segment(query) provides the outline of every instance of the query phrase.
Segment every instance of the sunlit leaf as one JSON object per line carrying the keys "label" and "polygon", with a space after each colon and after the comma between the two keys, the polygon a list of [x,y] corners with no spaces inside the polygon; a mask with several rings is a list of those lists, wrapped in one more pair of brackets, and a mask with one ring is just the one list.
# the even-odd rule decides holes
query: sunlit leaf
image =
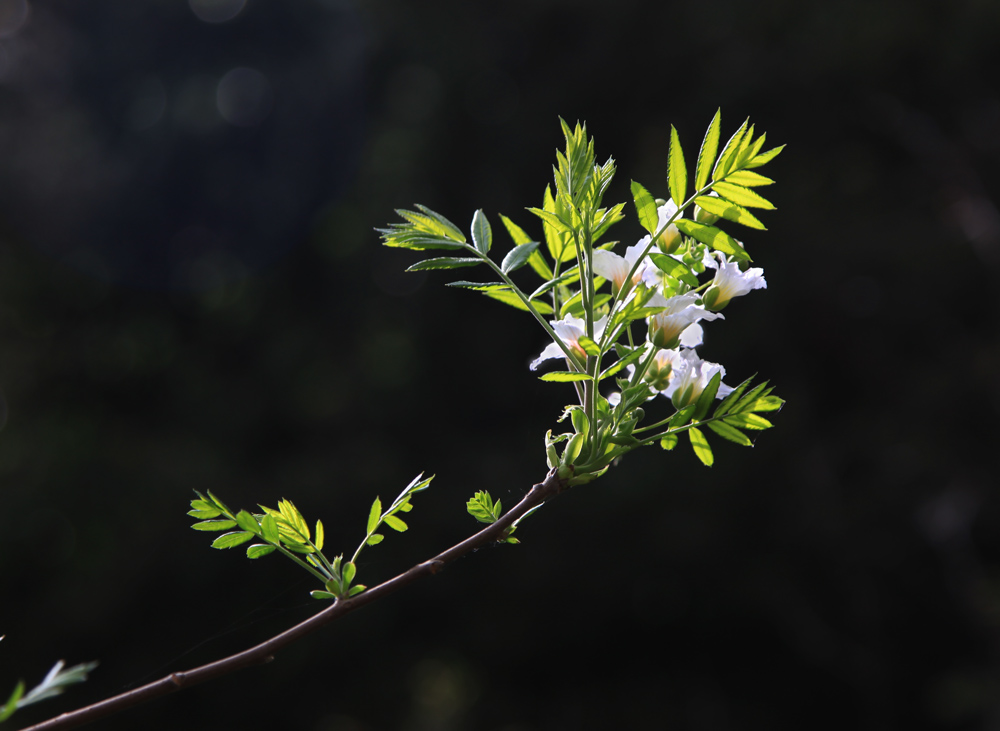
{"label": "sunlit leaf", "polygon": [[749,161],[746,165],[747,168],[755,168],[764,165],[778,155],[785,148],[785,144],[759,154]]}
{"label": "sunlit leaf", "polygon": [[408,529],[408,525],[402,520],[396,516],[391,514],[385,516],[384,523],[394,530],[402,533]]}
{"label": "sunlit leaf", "polygon": [[679,230],[714,249],[722,252],[739,260],[750,261],[750,257],[740,243],[720,229],[693,221],[684,219],[676,223]]}
{"label": "sunlit leaf", "polygon": [[773,427],[773,424],[765,418],[753,413],[747,412],[742,413],[730,414],[723,419],[726,423],[746,429],[755,430],[761,430]]}
{"label": "sunlit leaf", "polygon": [[694,453],[703,464],[710,467],[714,462],[714,456],[711,448],[703,433],[698,428],[690,428],[687,432]]}
{"label": "sunlit leaf", "polygon": [[376,545],[384,540],[384,535],[376,533],[370,536],[366,541],[366,545],[372,546]]}
{"label": "sunlit leaf", "polygon": [[539,242],[530,242],[516,246],[504,257],[501,266],[502,272],[506,274],[516,270],[526,264],[539,245]]}
{"label": "sunlit leaf", "polygon": [[750,170],[739,170],[728,175],[726,181],[745,187],[756,187],[770,185],[776,182],[772,179]]}
{"label": "sunlit leaf", "polygon": [[643,228],[647,230],[651,235],[655,235],[658,225],[658,216],[657,207],[654,198],[639,182],[631,181],[631,190],[639,221]]}
{"label": "sunlit leaf", "polygon": [[747,436],[737,429],[724,421],[711,421],[706,424],[711,430],[723,438],[743,446],[752,446],[752,442]]}
{"label": "sunlit leaf", "polygon": [[775,209],[774,205],[751,189],[727,182],[719,182],[712,185],[713,189],[718,193],[720,197],[745,207],[753,207],[771,210]]}
{"label": "sunlit leaf", "polygon": [[699,153],[696,169],[695,190],[699,191],[706,186],[714,164],[720,138],[721,110],[718,109],[706,131]]}
{"label": "sunlit leaf", "polygon": [[380,498],[376,497],[370,509],[370,512],[368,518],[366,532],[371,534],[378,526],[380,521],[382,508]]}
{"label": "sunlit leaf", "polygon": [[468,267],[483,263],[483,259],[475,258],[453,257],[438,257],[421,261],[407,268],[405,271],[410,272],[414,271],[454,269],[459,268]]}
{"label": "sunlit leaf", "polygon": [[553,371],[544,374],[538,378],[541,380],[549,382],[571,382],[589,380],[590,376],[586,373],[566,371]]}
{"label": "sunlit leaf", "polygon": [[256,559],[267,555],[275,551],[276,547],[274,545],[257,544],[247,547],[247,557],[251,559]]}
{"label": "sunlit leaf", "polygon": [[237,523],[232,520],[213,520],[211,521],[205,521],[193,524],[190,528],[200,531],[212,531],[227,530],[231,528],[236,527]]}
{"label": "sunlit leaf", "polygon": [[695,203],[703,209],[728,220],[760,230],[766,230],[765,226],[752,214],[745,208],[730,201],[715,196],[700,196],[695,199]]}
{"label": "sunlit leaf", "polygon": [[482,209],[475,211],[471,230],[473,241],[475,248],[485,255],[489,252],[492,245],[492,229]]}
{"label": "sunlit leaf", "polygon": [[224,534],[218,537],[212,542],[211,547],[218,549],[228,549],[246,543],[254,538],[254,533],[247,531],[242,531],[238,532],[233,532]]}
{"label": "sunlit leaf", "polygon": [[677,206],[681,207],[686,199],[687,171],[679,136],[674,126],[671,124],[671,137],[668,158],[668,185],[672,199]]}

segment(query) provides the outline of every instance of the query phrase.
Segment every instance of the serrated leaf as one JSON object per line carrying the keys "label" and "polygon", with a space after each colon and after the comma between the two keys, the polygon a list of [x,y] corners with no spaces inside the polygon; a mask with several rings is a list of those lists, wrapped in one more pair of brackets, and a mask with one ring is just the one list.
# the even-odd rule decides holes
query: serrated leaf
{"label": "serrated leaf", "polygon": [[249,512],[242,510],[235,516],[237,525],[244,530],[257,534],[261,534],[261,528],[256,519]]}
{"label": "serrated leaf", "polygon": [[639,183],[633,180],[631,183],[631,190],[639,221],[643,228],[648,231],[651,235],[655,235],[658,225],[658,216],[657,207],[654,199],[650,193]]}
{"label": "serrated leaf", "polygon": [[539,245],[539,242],[529,242],[516,246],[510,250],[501,263],[501,271],[506,274],[516,270],[526,264]]}
{"label": "serrated leaf", "polygon": [[321,521],[317,519],[315,529],[315,538],[314,543],[317,549],[318,550],[322,550],[325,540],[325,534],[324,527]]}
{"label": "serrated leaf", "polygon": [[280,542],[280,532],[276,518],[270,514],[265,514],[261,520],[262,534],[265,539],[270,542],[276,544]]}
{"label": "serrated leaf", "polygon": [[231,528],[236,527],[237,523],[232,520],[212,520],[210,521],[205,521],[193,524],[190,528],[200,531],[212,531],[227,530]]}
{"label": "serrated leaf", "polygon": [[774,180],[758,173],[748,170],[740,170],[729,174],[726,178],[726,182],[730,182],[745,187],[756,187],[774,184]]}
{"label": "serrated leaf", "polygon": [[719,109],[715,114],[707,129],[700,148],[696,168],[695,191],[700,190],[705,187],[714,164],[720,138],[721,120],[721,110]]}
{"label": "serrated leaf", "polygon": [[311,535],[310,530],[304,518],[291,501],[282,499],[279,503],[279,511],[287,523],[290,528],[304,540],[309,540]]}
{"label": "serrated leaf", "polygon": [[668,185],[672,199],[678,207],[682,206],[686,199],[687,171],[679,136],[674,126],[671,124],[671,137],[668,155]]}
{"label": "serrated leaf", "polygon": [[379,497],[376,497],[370,509],[367,524],[366,533],[373,533],[378,526],[380,521],[382,508],[381,502]]}
{"label": "serrated leaf", "polygon": [[714,461],[714,456],[711,448],[703,433],[698,428],[690,428],[687,432],[693,451],[700,461],[706,466],[712,467]]}
{"label": "serrated leaf", "polygon": [[744,413],[732,414],[725,417],[723,422],[746,429],[757,430],[762,430],[772,428],[773,424],[765,418],[753,413],[745,412]]}
{"label": "serrated leaf", "polygon": [[723,438],[743,446],[753,446],[752,442],[747,436],[737,429],[724,421],[712,421],[707,423],[708,427],[714,432]]}
{"label": "serrated leaf", "polygon": [[408,525],[402,520],[396,516],[391,514],[385,516],[384,523],[397,532],[404,532],[408,529]]}
{"label": "serrated leaf", "polygon": [[746,164],[745,168],[755,168],[764,165],[778,155],[785,148],[785,144],[759,154],[757,155]]}
{"label": "serrated leaf", "polygon": [[226,549],[235,547],[251,540],[255,537],[254,533],[247,531],[234,532],[226,533],[218,537],[212,542],[211,547],[218,549]]}
{"label": "serrated leaf", "polygon": [[731,407],[742,395],[755,376],[751,376],[739,385],[727,396],[723,399],[714,412],[713,417],[719,417],[727,413]]}
{"label": "serrated leaf", "polygon": [[247,547],[247,558],[252,559],[256,559],[267,555],[275,551],[276,549],[275,545],[257,544]]}
{"label": "serrated leaf", "polygon": [[520,227],[505,215],[500,214],[501,220],[512,239],[515,245],[521,245],[532,242],[532,238]]}
{"label": "serrated leaf", "polygon": [[743,261],[751,261],[750,257],[740,243],[720,229],[690,220],[683,219],[675,222],[679,230],[714,249]]}
{"label": "serrated leaf", "polygon": [[[504,290],[494,290],[482,291],[486,296],[523,311],[528,311],[527,307],[519,297],[509,289]],[[543,301],[536,300],[532,300],[533,307],[541,314],[545,315],[553,312],[552,306]]]}
{"label": "serrated leaf", "polygon": [[692,415],[692,420],[697,421],[701,420],[707,412],[716,396],[721,382],[721,372],[716,372],[712,377],[696,401],[695,406],[695,410]]}
{"label": "serrated leaf", "polygon": [[767,412],[780,410],[786,401],[778,397],[769,395],[757,399],[748,406],[745,410],[749,412]]}
{"label": "serrated leaf", "polygon": [[567,371],[554,371],[546,373],[539,377],[541,380],[549,382],[570,382],[590,380],[590,376],[586,373]]}
{"label": "serrated leaf", "polygon": [[695,203],[703,209],[728,220],[760,230],[766,230],[765,226],[752,214],[745,208],[722,198],[711,196],[700,196],[695,199]]}
{"label": "serrated leaf", "polygon": [[736,155],[747,127],[749,120],[748,118],[728,141],[722,152],[719,156],[712,174],[714,180],[722,179],[728,171],[735,155]]}
{"label": "serrated leaf", "polygon": [[405,271],[409,272],[427,270],[444,270],[468,267],[483,263],[483,259],[475,258],[451,257],[436,257],[438,258],[427,259],[408,267]]}
{"label": "serrated leaf", "polygon": [[756,386],[747,393],[732,407],[731,411],[734,413],[738,413],[745,410],[749,404],[755,401],[763,392],[767,386],[767,382],[766,381]]}
{"label": "serrated leaf", "polygon": [[475,211],[471,229],[473,242],[476,249],[485,255],[489,252],[492,245],[492,229],[482,209]]}
{"label": "serrated leaf", "polygon": [[399,209],[395,212],[406,220],[418,227],[423,231],[444,237],[462,243],[466,241],[465,236],[457,226],[446,218],[430,209],[419,204],[415,204],[421,213]]}
{"label": "serrated leaf", "polygon": [[774,205],[751,189],[747,188],[724,181],[713,184],[712,188],[721,197],[732,202],[745,207],[752,207],[761,208],[767,210],[775,210]]}
{"label": "serrated leaf", "polygon": [[663,436],[660,441],[661,448],[668,451],[674,449],[678,442],[677,434],[674,433],[670,433]]}
{"label": "serrated leaf", "polygon": [[384,540],[384,535],[375,533],[370,536],[366,541],[366,545],[372,546],[376,545]]}

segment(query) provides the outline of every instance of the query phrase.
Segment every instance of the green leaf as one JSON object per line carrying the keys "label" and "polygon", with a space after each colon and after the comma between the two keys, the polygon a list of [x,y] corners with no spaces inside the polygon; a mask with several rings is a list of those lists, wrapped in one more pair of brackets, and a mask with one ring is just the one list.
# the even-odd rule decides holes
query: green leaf
{"label": "green leaf", "polygon": [[391,514],[385,516],[384,521],[386,525],[398,532],[405,532],[408,527],[405,522],[396,516]]}
{"label": "green leaf", "polygon": [[483,211],[480,209],[475,212],[472,224],[472,237],[475,248],[484,255],[487,255],[492,245],[492,232],[491,227]]}
{"label": "green leaf", "polygon": [[743,136],[746,130],[749,120],[748,118],[728,141],[717,161],[712,176],[714,180],[719,180],[725,177],[726,173],[729,171],[730,165],[738,151]]}
{"label": "green leaf", "polygon": [[[465,237],[461,230],[453,223],[446,218],[426,207],[419,204],[415,204],[418,209],[424,214],[425,218],[421,219],[424,224],[432,231],[446,237],[462,243],[466,241]],[[409,212],[412,217],[417,215]]]}
{"label": "green leaf", "polygon": [[380,498],[377,496],[371,507],[367,523],[366,533],[374,533],[380,522],[382,508]]}
{"label": "green leaf", "polygon": [[220,500],[210,491],[207,491],[207,495],[214,505],[217,508],[227,515],[232,515],[232,511]]}
{"label": "green leaf", "polygon": [[686,198],[687,172],[679,136],[674,126],[671,124],[671,138],[668,156],[668,185],[672,199],[678,207],[682,206]]}
{"label": "green leaf", "polygon": [[751,189],[727,182],[717,182],[711,187],[723,198],[739,205],[746,207],[754,207],[769,210],[774,210],[775,206]]}
{"label": "green leaf", "polygon": [[765,226],[752,214],[745,208],[736,204],[718,197],[710,196],[700,196],[695,199],[695,203],[703,209],[726,219],[755,229],[766,230]]}
{"label": "green leaf", "polygon": [[334,594],[326,591],[318,590],[314,590],[310,592],[311,596],[316,599],[327,600],[337,599],[337,596]]}
{"label": "green leaf", "polygon": [[366,545],[372,546],[376,545],[384,540],[384,535],[376,533],[370,536],[366,541]]}
{"label": "green leaf", "polygon": [[601,354],[600,347],[594,340],[585,335],[578,337],[578,343],[581,349],[583,349],[586,354],[592,356],[597,356]]}
{"label": "green leaf", "polygon": [[708,181],[715,160],[720,138],[721,116],[721,110],[718,109],[706,131],[699,153],[696,168],[695,191],[701,190]]}
{"label": "green leaf", "polygon": [[786,401],[776,396],[772,396],[768,395],[757,399],[749,405],[745,410],[749,412],[760,412],[779,411],[783,406]]}
{"label": "green leaf", "polygon": [[287,500],[281,500],[278,504],[279,510],[291,529],[300,536],[305,541],[309,540],[311,534],[308,526],[304,518],[291,501]]}
{"label": "green leaf", "polygon": [[714,432],[725,439],[744,446],[753,446],[751,440],[742,432],[724,421],[711,421],[706,425]]}
{"label": "green leaf", "polygon": [[234,532],[226,533],[218,537],[212,542],[211,547],[218,549],[228,549],[245,543],[255,538],[254,533],[247,531]]}
{"label": "green leaf", "polygon": [[461,280],[448,283],[444,286],[463,288],[479,291],[502,291],[510,289],[510,285],[503,282],[474,282]]}
{"label": "green leaf", "polygon": [[194,518],[203,519],[209,519],[217,517],[221,515],[221,512],[215,509],[205,509],[203,510],[192,510],[187,512],[187,515]]}
{"label": "green leaf", "polygon": [[692,287],[699,287],[699,282],[697,275],[685,264],[681,261],[670,256],[656,252],[652,252],[649,256],[657,268],[665,274],[678,280],[682,281]]}
{"label": "green leaf", "polygon": [[720,229],[693,221],[684,219],[676,221],[679,230],[714,249],[743,261],[751,261],[750,257],[740,243]]}
{"label": "green leaf", "polygon": [[532,242],[532,238],[520,227],[505,215],[500,214],[500,218],[511,237],[515,245],[522,245]]}
{"label": "green leaf", "polygon": [[724,418],[725,423],[746,429],[757,430],[762,430],[772,428],[773,424],[765,418],[753,413],[744,413],[732,414]]}
{"label": "green leaf", "polygon": [[739,385],[727,396],[723,399],[714,412],[713,417],[720,417],[728,413],[731,407],[742,395],[755,376],[751,376]]}
{"label": "green leaf", "polygon": [[275,551],[276,549],[275,545],[257,544],[247,547],[247,557],[250,559],[256,559],[267,555]]}
{"label": "green leaf", "polygon": [[504,258],[501,265],[501,271],[506,274],[516,270],[526,264],[539,245],[539,242],[529,242],[514,247]]}
{"label": "green leaf", "polygon": [[591,378],[587,373],[568,371],[554,371],[546,373],[539,377],[541,380],[549,382],[571,382],[589,380]]}
{"label": "green leaf", "polygon": [[438,257],[421,261],[407,268],[405,271],[409,272],[427,270],[436,270],[453,269],[473,266],[482,263],[483,259],[475,258],[449,257]]}
{"label": "green leaf", "polygon": [[711,448],[703,433],[698,428],[692,428],[687,431],[692,448],[699,460],[706,466],[711,467],[714,462],[714,456]]}
{"label": "green leaf", "polygon": [[[527,307],[517,295],[509,289],[504,290],[490,290],[482,292],[487,296],[508,305],[520,310],[528,311]],[[532,300],[532,304],[539,313],[544,315],[553,313],[552,306],[543,301]]]}
{"label": "green leaf", "polygon": [[616,374],[629,365],[639,360],[645,352],[642,348],[637,348],[621,358],[600,374],[598,380],[602,380]]}
{"label": "green leaf", "polygon": [[321,521],[317,519],[315,529],[315,540],[314,542],[317,550],[322,550],[325,540],[325,534],[324,527]]}
{"label": "green leaf", "polygon": [[738,413],[744,410],[760,396],[762,395],[767,385],[766,381],[757,385],[742,397],[741,397],[737,403],[732,406],[731,411],[734,413]]}
{"label": "green leaf", "polygon": [[651,235],[655,235],[658,225],[658,216],[657,207],[654,198],[639,182],[631,181],[631,189],[639,221],[643,228],[648,231]]}
{"label": "green leaf", "polygon": [[678,442],[677,434],[673,433],[670,433],[663,436],[660,441],[661,448],[668,451],[674,449]]}
{"label": "green leaf", "polygon": [[227,530],[231,528],[236,527],[237,523],[232,520],[214,520],[212,521],[205,521],[193,524],[190,528],[200,531],[212,531]]}
{"label": "green leaf", "polygon": [[272,543],[276,544],[280,543],[280,534],[276,518],[270,514],[265,514],[261,521],[262,533],[264,539]]}
{"label": "green leaf", "polygon": [[342,574],[344,585],[349,586],[353,581],[356,575],[356,565],[352,562],[348,562],[342,566]]}
{"label": "green leaf", "polygon": [[716,396],[721,382],[721,372],[717,372],[711,378],[705,388],[699,396],[695,404],[695,410],[692,416],[692,421],[699,421],[704,417]]}
{"label": "green leaf", "polygon": [[727,176],[726,181],[745,187],[754,187],[770,185],[776,182],[772,179],[750,170],[739,170]]}
{"label": "green leaf", "polygon": [[470,515],[480,522],[490,524],[495,523],[499,516],[491,497],[488,492],[482,491],[478,491],[467,503],[467,510]]}
{"label": "green leaf", "polygon": [[351,588],[348,594],[350,598],[366,590],[367,587],[364,585],[358,585]]}
{"label": "green leaf", "polygon": [[[541,253],[537,250],[528,257],[528,264],[543,280],[552,280],[553,274],[547,263]],[[532,242],[532,238],[510,219],[501,213],[500,217],[515,244],[519,246],[525,244]]]}
{"label": "green leaf", "polygon": [[259,534],[262,532],[259,524],[252,514],[242,509],[236,516],[236,522],[239,527],[246,531],[249,531],[255,534]]}
{"label": "green leaf", "polygon": [[745,168],[755,168],[764,165],[778,155],[785,148],[785,144],[757,155],[746,164]]}
{"label": "green leaf", "polygon": [[18,707],[18,703],[24,694],[25,686],[23,681],[19,681],[16,685],[11,695],[6,702],[0,709],[0,722],[4,721],[11,717]]}

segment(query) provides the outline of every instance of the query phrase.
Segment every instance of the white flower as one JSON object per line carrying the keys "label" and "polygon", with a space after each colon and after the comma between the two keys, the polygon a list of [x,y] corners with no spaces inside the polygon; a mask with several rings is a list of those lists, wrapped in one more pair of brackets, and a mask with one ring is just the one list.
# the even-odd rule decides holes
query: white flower
{"label": "white flower", "polygon": [[677,346],[678,342],[689,347],[693,347],[701,343],[702,332],[700,327],[682,341],[680,340],[688,327],[701,320],[725,319],[722,315],[710,312],[696,305],[699,296],[693,293],[678,295],[666,299],[657,293],[653,295],[647,303],[646,307],[663,307],[667,309],[648,317],[649,341],[661,348],[672,348]]}
{"label": "white flower", "polygon": [[[725,377],[725,369],[721,365],[701,360],[694,350],[685,350],[680,353],[682,361],[673,365],[669,386],[663,393],[671,399],[675,408],[680,409],[695,402],[702,393],[717,372]],[[732,392],[732,388],[720,382],[716,398],[723,398]]]}
{"label": "white flower", "polygon": [[644,380],[657,392],[663,392],[669,390],[672,380],[676,374],[678,369],[683,369],[686,362],[679,350],[661,349],[653,357],[644,376]]}
{"label": "white flower", "polygon": [[[587,356],[579,342],[580,338],[586,336],[586,322],[571,315],[562,320],[551,323],[556,334],[569,349],[585,360]],[[544,348],[541,354],[530,365],[530,370],[536,370],[543,361],[554,358],[565,357],[565,353],[558,343],[554,342]],[[606,316],[594,323],[594,339],[599,339],[603,333],[607,320]]]}
{"label": "white flower", "polygon": [[740,271],[739,265],[734,262],[727,262],[725,255],[720,252],[716,252],[719,262],[712,261],[711,266],[717,269],[712,285],[706,292],[704,298],[705,305],[711,310],[720,310],[726,306],[733,297],[742,296],[756,289],[766,288],[766,282],[761,268],[751,268],[744,272]]}
{"label": "white flower", "polygon": [[[628,247],[624,257],[607,250],[601,249],[595,250],[593,254],[593,267],[596,274],[609,280],[613,283],[613,293],[617,295],[621,291],[628,273],[632,269],[645,247],[640,240],[638,244]],[[652,267],[651,261],[647,258],[636,269],[627,292],[642,280],[646,270]]]}

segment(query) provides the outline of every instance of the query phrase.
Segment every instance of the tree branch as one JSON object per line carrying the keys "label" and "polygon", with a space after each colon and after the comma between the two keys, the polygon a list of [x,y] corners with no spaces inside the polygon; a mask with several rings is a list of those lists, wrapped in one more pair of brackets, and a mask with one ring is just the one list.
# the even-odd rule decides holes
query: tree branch
{"label": "tree branch", "polygon": [[420,578],[438,573],[447,564],[475,549],[497,540],[511,524],[532,509],[563,491],[566,486],[552,469],[543,482],[536,484],[520,502],[498,520],[456,545],[385,582],[351,598],[338,600],[333,605],[270,639],[244,651],[190,670],[172,673],[154,682],[25,728],[21,731],[44,731],[74,728],[174,692],[227,675],[241,669],[270,662],[278,651],[343,616],[412,583]]}

